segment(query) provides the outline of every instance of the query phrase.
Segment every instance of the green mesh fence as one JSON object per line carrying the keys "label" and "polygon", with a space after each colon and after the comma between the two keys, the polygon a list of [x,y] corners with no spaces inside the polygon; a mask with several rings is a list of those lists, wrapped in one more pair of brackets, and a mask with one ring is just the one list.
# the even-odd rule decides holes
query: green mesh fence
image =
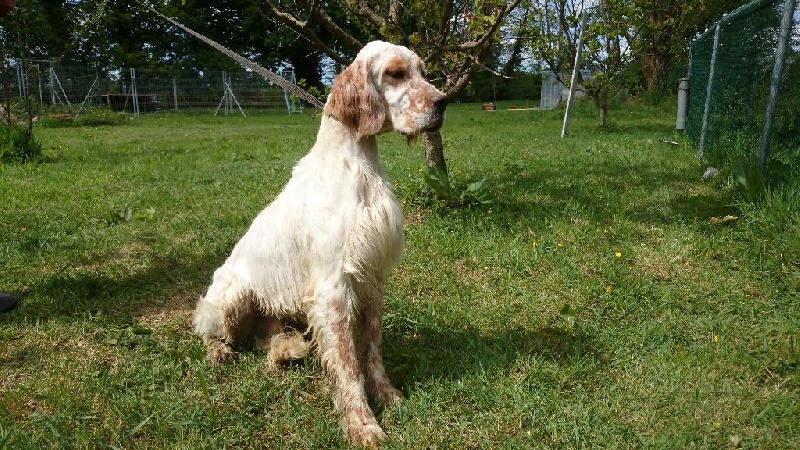
{"label": "green mesh fence", "polygon": [[[753,177],[772,183],[800,178],[800,57],[800,12],[797,7],[797,0],[756,0],[726,15],[691,44],[690,81],[690,95],[686,129],[687,135],[697,147],[701,156],[712,165],[730,170],[746,179]],[[780,77],[773,80],[776,70],[776,61],[779,67]]]}

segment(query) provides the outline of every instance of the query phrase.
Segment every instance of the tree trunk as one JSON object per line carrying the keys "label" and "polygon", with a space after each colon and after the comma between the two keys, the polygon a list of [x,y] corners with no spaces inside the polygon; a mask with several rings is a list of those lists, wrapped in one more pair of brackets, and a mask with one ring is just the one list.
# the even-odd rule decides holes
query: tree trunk
{"label": "tree trunk", "polygon": [[605,128],[607,124],[607,105],[603,105],[601,106],[600,107],[600,126],[601,128]]}
{"label": "tree trunk", "polygon": [[28,73],[29,68],[26,55],[28,51],[27,41],[23,40],[22,35],[23,23],[18,10],[15,14],[17,30],[17,38],[20,51],[20,60],[23,74],[25,94],[24,98],[25,108],[27,116],[27,123],[26,132],[29,138],[32,134],[32,129],[33,117],[31,104],[30,87]]}
{"label": "tree trunk", "polygon": [[665,65],[664,58],[660,55],[655,54],[651,55],[645,55],[642,60],[642,69],[645,79],[646,89],[648,93],[652,93],[656,92],[658,88],[660,75]]}
{"label": "tree trunk", "polygon": [[606,88],[602,88],[599,90],[591,93],[593,99],[599,111],[600,119],[600,127],[605,128],[607,124],[608,102],[608,91]]}
{"label": "tree trunk", "polygon": [[437,167],[446,173],[447,171],[446,163],[443,151],[443,146],[441,133],[438,131],[426,132],[421,133],[423,146],[425,151],[427,165],[430,167],[435,166]]}

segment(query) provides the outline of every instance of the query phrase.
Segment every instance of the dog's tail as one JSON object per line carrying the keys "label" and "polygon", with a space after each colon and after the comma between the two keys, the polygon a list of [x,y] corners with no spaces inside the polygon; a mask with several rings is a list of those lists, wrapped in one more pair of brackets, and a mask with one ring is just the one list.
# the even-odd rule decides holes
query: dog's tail
{"label": "dog's tail", "polygon": [[296,330],[291,330],[279,334],[273,335],[270,340],[269,354],[268,358],[270,366],[276,366],[280,364],[303,359],[308,356],[311,344],[310,342],[306,341],[303,334]]}

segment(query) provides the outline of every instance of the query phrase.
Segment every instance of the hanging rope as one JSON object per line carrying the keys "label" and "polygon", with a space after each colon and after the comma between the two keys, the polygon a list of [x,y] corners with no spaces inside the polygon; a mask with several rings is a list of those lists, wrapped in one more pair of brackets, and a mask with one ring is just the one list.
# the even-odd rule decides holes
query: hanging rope
{"label": "hanging rope", "polygon": [[137,0],[140,5],[193,36],[201,40],[245,67],[250,69],[257,73],[267,80],[272,82],[316,107],[321,109],[325,106],[321,101],[298,86],[252,61],[240,55],[220,44],[180,23],[175,20],[160,13],[152,7]]}

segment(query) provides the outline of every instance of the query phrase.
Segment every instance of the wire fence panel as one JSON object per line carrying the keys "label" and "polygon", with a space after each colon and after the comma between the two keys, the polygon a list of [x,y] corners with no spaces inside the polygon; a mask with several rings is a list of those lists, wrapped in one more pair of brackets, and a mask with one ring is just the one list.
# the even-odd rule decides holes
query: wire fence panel
{"label": "wire fence panel", "polygon": [[[756,0],[728,14],[693,42],[691,49],[690,75],[690,96],[686,130],[688,136],[697,147],[702,157],[711,164],[730,169],[747,177],[763,169],[760,175],[764,181],[777,182],[800,178],[800,60],[800,18],[796,6],[796,0]],[[768,109],[771,89],[777,95],[774,108]],[[782,63],[780,77],[772,82],[777,62]],[[767,146],[770,150],[760,158],[760,146]],[[784,54],[778,54],[782,39],[786,42]],[[773,115],[774,121],[771,125],[764,118]],[[782,19],[788,10],[789,22]],[[782,36],[782,23],[788,24]]]}
{"label": "wire fence panel", "polygon": [[[198,72],[162,69],[133,69],[123,68],[102,73],[86,67],[42,61],[29,61],[25,66],[18,60],[14,60],[0,68],[1,103],[11,105],[11,111],[20,117],[24,115],[24,94],[30,90],[33,111],[34,115],[61,114],[77,114],[84,108],[97,107],[136,114],[155,113],[162,111],[185,112],[201,112],[227,114],[241,114],[265,111],[301,112],[303,106],[301,102],[287,93],[280,87],[251,72],[241,70],[224,72],[220,71],[202,71]],[[292,70],[283,70],[278,73],[291,82],[296,83]]]}

